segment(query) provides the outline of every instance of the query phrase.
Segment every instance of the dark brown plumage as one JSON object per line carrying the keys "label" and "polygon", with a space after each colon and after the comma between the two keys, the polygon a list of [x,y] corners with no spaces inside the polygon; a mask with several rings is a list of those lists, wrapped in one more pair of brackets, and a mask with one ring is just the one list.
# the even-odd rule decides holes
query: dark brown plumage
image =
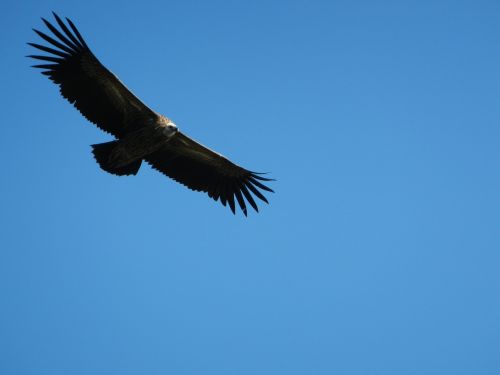
{"label": "dark brown plumage", "polygon": [[203,146],[180,132],[172,121],[150,109],[120,82],[118,78],[101,64],[91,51],[75,26],[67,17],[67,25],[53,12],[59,30],[42,17],[43,22],[52,33],[53,37],[37,30],[33,30],[51,46],[29,43],[29,45],[48,54],[27,56],[47,63],[34,66],[60,87],[61,94],[80,111],[83,116],[103,130],[113,135],[117,140],[92,146],[94,156],[103,170],[116,175],[136,175],[143,160],[162,173],[193,190],[205,192],[215,201],[220,200],[224,206],[228,205],[235,214],[235,200],[244,214],[247,215],[247,202],[258,212],[254,196],[269,203],[260,190],[273,191],[262,182],[271,180],[258,173],[247,170],[233,163],[221,155]]}

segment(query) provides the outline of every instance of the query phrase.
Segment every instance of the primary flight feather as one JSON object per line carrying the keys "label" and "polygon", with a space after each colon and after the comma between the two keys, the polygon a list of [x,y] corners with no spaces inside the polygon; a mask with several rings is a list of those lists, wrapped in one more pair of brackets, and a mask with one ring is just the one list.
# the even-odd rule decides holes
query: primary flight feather
{"label": "primary flight feather", "polygon": [[42,73],[59,86],[62,96],[75,106],[83,116],[103,130],[113,135],[117,140],[105,143],[92,145],[92,151],[97,162],[104,171],[120,176],[137,174],[143,160],[162,173],[193,190],[205,192],[215,201],[220,200],[224,206],[228,205],[234,214],[237,202],[243,213],[247,216],[247,202],[258,212],[254,196],[267,203],[269,203],[260,190],[274,192],[263,183],[272,179],[262,177],[262,174],[250,171],[235,164],[223,156],[194,141],[178,130],[173,121],[149,108],[129,90],[125,86],[117,77],[102,65],[89,48],[78,30],[70,19],[66,18],[67,25],[57,14],[53,13],[59,29],[43,18],[41,19],[54,36],[33,29],[49,46],[31,43],[29,45],[48,54],[27,56],[47,63],[32,66],[42,69]]}

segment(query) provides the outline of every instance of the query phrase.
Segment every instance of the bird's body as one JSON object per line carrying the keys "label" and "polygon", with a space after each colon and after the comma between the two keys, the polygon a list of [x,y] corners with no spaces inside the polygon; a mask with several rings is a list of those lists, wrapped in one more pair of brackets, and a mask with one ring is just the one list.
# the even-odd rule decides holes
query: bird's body
{"label": "bird's body", "polygon": [[34,30],[41,38],[50,43],[51,47],[32,43],[28,44],[51,55],[30,55],[29,57],[51,63],[33,66],[43,69],[42,74],[46,75],[55,83],[59,85],[61,94],[81,112],[83,116],[103,130],[113,135],[117,140],[91,146],[95,158],[103,170],[116,175],[136,175],[143,160],[159,171],[193,190],[206,192],[214,200],[220,200],[223,205],[228,204],[234,214],[236,201],[245,215],[247,214],[246,201],[258,212],[253,195],[266,202],[268,201],[259,190],[273,191],[261,182],[270,180],[236,165],[221,155],[207,148],[183,134],[171,120],[147,107],[112,73],[101,64],[91,51],[73,23],[67,18],[67,25],[54,13],[60,31],[42,17],[45,24],[57,39],[53,38],[42,32]]}
{"label": "bird's body", "polygon": [[[103,160],[103,164],[111,167],[120,168],[143,158],[159,150],[164,147],[169,147],[168,143],[171,139],[178,131],[178,129],[173,122],[164,116],[158,115],[157,118],[148,121],[144,124],[138,124],[139,129],[125,135],[116,142],[114,148],[109,154],[108,160]],[[93,145],[94,150],[100,145]]]}

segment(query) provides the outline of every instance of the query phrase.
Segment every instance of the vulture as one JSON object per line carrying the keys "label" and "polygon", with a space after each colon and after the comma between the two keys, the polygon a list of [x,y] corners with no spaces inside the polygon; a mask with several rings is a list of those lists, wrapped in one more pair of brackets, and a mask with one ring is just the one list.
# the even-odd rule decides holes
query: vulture
{"label": "vulture", "polygon": [[207,193],[209,197],[229,207],[235,215],[236,201],[245,216],[247,215],[247,203],[258,213],[255,197],[268,203],[262,191],[273,192],[265,183],[273,179],[263,177],[261,173],[250,171],[235,164],[220,154],[206,147],[182,133],[172,120],[152,110],[137,97],[110,71],[96,58],[72,21],[65,17],[66,24],[57,14],[52,12],[59,29],[42,17],[43,22],[53,35],[32,29],[46,44],[27,43],[32,47],[45,53],[44,55],[32,55],[26,56],[45,63],[32,67],[42,69],[41,73],[58,85],[61,95],[72,104],[86,119],[114,137],[113,141],[92,145],[92,152],[101,169],[109,173],[120,176],[136,175],[143,161],[147,162],[155,169],[192,190]]}

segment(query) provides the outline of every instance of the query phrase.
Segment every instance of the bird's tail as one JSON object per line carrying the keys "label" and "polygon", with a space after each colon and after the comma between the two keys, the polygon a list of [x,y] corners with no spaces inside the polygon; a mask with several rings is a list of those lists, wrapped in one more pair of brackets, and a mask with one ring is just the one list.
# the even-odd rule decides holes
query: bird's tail
{"label": "bird's tail", "polygon": [[92,152],[97,162],[103,170],[109,173],[120,176],[127,175],[136,175],[141,165],[142,159],[137,159],[127,164],[117,163],[115,159],[116,149],[120,141],[116,140],[114,141],[92,145]]}

